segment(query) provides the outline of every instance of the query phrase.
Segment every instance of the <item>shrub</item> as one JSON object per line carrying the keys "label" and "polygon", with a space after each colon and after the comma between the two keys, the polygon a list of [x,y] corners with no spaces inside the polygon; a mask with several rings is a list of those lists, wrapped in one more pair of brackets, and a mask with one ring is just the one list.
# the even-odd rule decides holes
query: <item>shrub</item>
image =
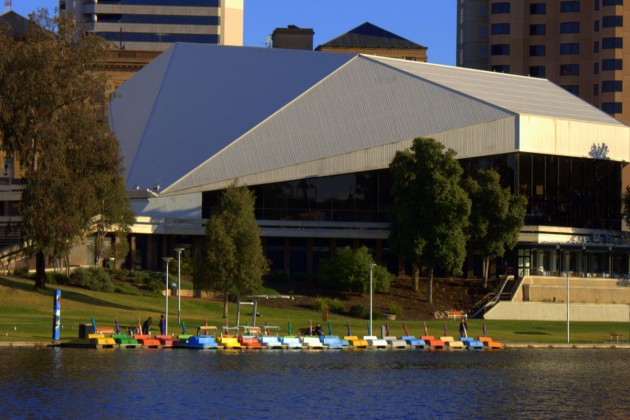
{"label": "shrub", "polygon": [[286,271],[279,269],[275,269],[268,274],[267,279],[270,283],[287,283],[289,278],[288,274]]}
{"label": "shrub", "polygon": [[[369,291],[370,266],[375,263],[372,257],[369,253],[366,246],[354,250],[349,247],[340,248],[331,260],[321,260],[318,271],[318,277],[321,283],[331,288],[344,292],[352,292],[365,293]],[[377,292],[385,292],[389,290],[391,280],[393,276],[385,267],[376,265],[372,271],[373,289]]]}
{"label": "shrub", "polygon": [[322,297],[315,297],[313,304],[313,308],[318,311],[323,311],[327,309],[330,312],[342,314],[344,313],[344,307],[342,303],[338,299]]}
{"label": "shrub", "polygon": [[20,267],[15,269],[13,275],[17,277],[27,277],[29,272],[27,267]]}
{"label": "shrub", "polygon": [[350,309],[350,315],[354,317],[361,318],[366,318],[368,315],[365,309],[362,304],[356,304],[358,305],[353,305]]}
{"label": "shrub", "polygon": [[63,273],[60,273],[54,272],[52,273],[46,273],[46,283],[50,284],[54,284],[63,285],[67,284],[69,280],[67,276]]}
{"label": "shrub", "polygon": [[89,268],[78,268],[72,273],[71,278],[79,283],[81,287],[86,288],[90,290],[111,292],[114,291],[114,286],[106,270],[99,268],[91,267]]}
{"label": "shrub", "polygon": [[388,309],[389,313],[395,315],[399,316],[403,315],[404,311],[403,307],[400,305],[396,303],[391,303],[390,305],[389,303]]}

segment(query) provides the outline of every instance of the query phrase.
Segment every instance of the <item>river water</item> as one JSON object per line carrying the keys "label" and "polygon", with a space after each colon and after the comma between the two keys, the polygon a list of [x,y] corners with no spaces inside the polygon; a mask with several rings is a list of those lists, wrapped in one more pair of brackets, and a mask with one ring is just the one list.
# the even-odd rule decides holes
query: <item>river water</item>
{"label": "river water", "polygon": [[497,352],[431,352],[410,350],[358,351],[273,351],[236,353],[177,349],[163,350],[134,349],[106,350],[59,348],[11,348],[0,350],[0,417],[65,419],[84,418],[125,418],[196,419],[252,417],[257,418],[414,418],[591,418],[630,418],[630,351],[619,349],[508,349]]}

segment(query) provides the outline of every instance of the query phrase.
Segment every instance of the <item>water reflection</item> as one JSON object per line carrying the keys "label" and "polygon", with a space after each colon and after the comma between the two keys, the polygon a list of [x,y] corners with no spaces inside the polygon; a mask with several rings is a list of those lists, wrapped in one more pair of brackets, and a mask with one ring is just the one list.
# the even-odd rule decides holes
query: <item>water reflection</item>
{"label": "water reflection", "polygon": [[284,351],[237,353],[170,350],[0,349],[0,388],[2,392],[1,417],[72,418],[96,418],[107,417],[140,418],[157,415],[161,418],[196,418],[253,416],[257,418],[300,417],[386,418],[463,417],[574,417],[578,415],[620,417],[630,406],[630,396],[624,391],[630,384],[626,370],[630,359],[630,352],[623,350],[580,350],[574,349],[508,350],[495,353],[475,352],[365,351],[298,352]]}

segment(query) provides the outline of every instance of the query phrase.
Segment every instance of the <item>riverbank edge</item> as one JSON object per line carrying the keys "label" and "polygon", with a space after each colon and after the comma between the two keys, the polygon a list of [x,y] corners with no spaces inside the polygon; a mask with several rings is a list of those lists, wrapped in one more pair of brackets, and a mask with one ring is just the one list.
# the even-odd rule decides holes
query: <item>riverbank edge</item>
{"label": "riverbank edge", "polygon": [[[593,343],[540,343],[503,342],[504,349],[630,349],[630,342],[615,342]],[[38,348],[45,347],[58,347],[62,342],[28,341],[0,341],[0,348],[21,348],[34,347]]]}

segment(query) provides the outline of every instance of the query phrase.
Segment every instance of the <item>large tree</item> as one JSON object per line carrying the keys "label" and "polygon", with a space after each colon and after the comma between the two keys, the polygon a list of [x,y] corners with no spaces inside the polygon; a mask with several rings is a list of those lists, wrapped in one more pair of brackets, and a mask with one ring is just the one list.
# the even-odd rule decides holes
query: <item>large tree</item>
{"label": "large tree", "polygon": [[394,198],[390,236],[390,242],[394,251],[414,263],[414,288],[417,288],[418,269],[425,263],[428,271],[427,288],[427,301],[432,304],[432,288],[434,269],[441,268],[452,272],[457,275],[462,274],[462,266],[466,256],[466,242],[465,233],[472,204],[466,193],[460,185],[463,170],[455,157],[456,153],[451,149],[447,149],[440,143],[433,139],[416,137],[410,150],[397,152],[390,166],[393,179],[392,193]]}
{"label": "large tree", "polygon": [[[5,32],[0,33],[0,143],[5,154],[14,157],[18,162],[25,187],[20,208],[22,218],[21,235],[36,256],[36,287],[45,288],[45,257],[64,257],[79,238],[91,231],[95,221],[108,219],[128,210],[128,202],[124,193],[123,171],[118,142],[105,123],[100,120],[106,105],[106,94],[104,74],[94,71],[106,52],[106,45],[102,39],[86,33],[72,19],[62,16],[50,17],[45,9],[31,17],[31,30],[12,38]],[[104,206],[104,200],[115,199]]]}
{"label": "large tree", "polygon": [[212,208],[210,217],[206,224],[206,240],[201,252],[194,261],[194,281],[196,290],[214,290],[224,292],[224,319],[228,317],[228,298],[230,292],[238,295],[254,293],[259,290],[262,285],[262,277],[269,269],[269,263],[263,255],[259,228],[254,215],[255,195],[245,187],[238,187],[234,184],[222,193],[216,205]]}
{"label": "large tree", "polygon": [[476,173],[474,178],[470,177],[463,181],[463,185],[472,201],[472,206],[468,233],[473,249],[481,253],[483,260],[483,273],[484,287],[487,286],[490,262],[491,258],[503,256],[506,250],[512,249],[517,243],[520,230],[524,223],[526,212],[527,199],[523,196],[512,194],[509,188],[501,187],[499,173],[493,170],[481,170]]}

